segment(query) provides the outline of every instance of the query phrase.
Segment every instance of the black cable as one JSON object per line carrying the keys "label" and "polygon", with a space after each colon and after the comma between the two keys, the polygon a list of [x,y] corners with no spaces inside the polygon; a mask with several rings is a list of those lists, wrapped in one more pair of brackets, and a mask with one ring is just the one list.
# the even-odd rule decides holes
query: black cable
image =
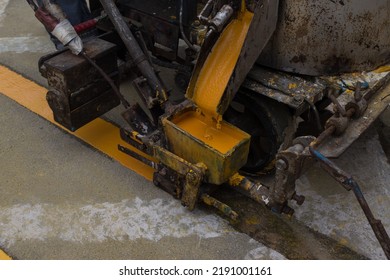
{"label": "black cable", "polygon": [[184,5],[183,0],[181,0],[180,5],[179,19],[180,33],[181,31],[182,38],[188,46],[189,47],[196,52],[198,52],[198,49],[193,46],[186,36],[185,31],[184,33],[183,20],[183,7]]}
{"label": "black cable", "polygon": [[113,80],[105,73],[103,69],[99,66],[87,55],[85,51],[82,51],[80,54],[99,72],[104,79],[108,82],[115,93],[121,101],[122,104],[125,108],[126,109],[130,107],[130,105],[128,102],[120,92],[118,88],[115,84]]}

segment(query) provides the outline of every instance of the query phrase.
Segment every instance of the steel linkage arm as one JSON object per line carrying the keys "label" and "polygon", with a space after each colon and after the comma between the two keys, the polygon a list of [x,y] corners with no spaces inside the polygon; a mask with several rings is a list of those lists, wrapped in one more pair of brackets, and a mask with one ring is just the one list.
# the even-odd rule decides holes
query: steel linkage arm
{"label": "steel linkage arm", "polygon": [[390,259],[390,240],[389,236],[384,227],[381,221],[375,218],[360,188],[358,184],[352,177],[352,176],[342,170],[334,163],[328,159],[313,147],[314,145],[309,147],[311,155],[318,160],[325,171],[326,171],[335,179],[346,189],[349,191],[352,190],[354,193],[367,219],[387,258]]}
{"label": "steel linkage arm", "polygon": [[[347,173],[338,167],[335,163],[331,161],[318,151],[317,147],[321,145],[330,135],[337,134],[338,129],[336,125],[329,121],[325,131],[317,137],[317,139],[310,144],[309,149],[311,155],[321,163],[321,167],[328,173],[348,191],[352,190],[362,209],[367,219],[387,258],[390,259],[390,238],[381,221],[375,218],[357,182]],[[360,85],[359,83],[355,94],[355,98],[357,101],[364,100],[366,101],[371,98],[373,94],[378,90],[378,87],[383,87],[384,81],[377,86],[369,91],[363,96],[360,91]],[[348,119],[352,118],[352,117],[357,114],[361,115],[356,106],[347,106],[344,117]]]}

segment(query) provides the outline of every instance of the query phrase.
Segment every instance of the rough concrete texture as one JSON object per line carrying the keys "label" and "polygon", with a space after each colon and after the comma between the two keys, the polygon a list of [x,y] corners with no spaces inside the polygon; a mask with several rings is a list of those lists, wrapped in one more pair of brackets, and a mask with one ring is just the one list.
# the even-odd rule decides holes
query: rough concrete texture
{"label": "rough concrete texture", "polygon": [[[0,144],[1,193],[0,214],[0,245],[12,256],[21,259],[186,259],[244,259],[255,255],[261,258],[282,257],[273,251],[266,252],[266,248],[243,234],[237,233],[221,218],[201,211],[189,212],[164,192],[156,188],[148,181],[96,151],[44,120],[6,98],[0,95],[1,112],[0,119],[2,133]],[[265,252],[265,255],[256,255],[252,250]],[[188,249],[183,250],[183,243]]]}
{"label": "rough concrete texture", "polygon": [[[336,184],[330,176],[316,165],[297,181],[297,192],[306,195],[306,202],[298,208],[295,215],[298,220],[302,221],[314,229],[335,239],[367,257],[374,259],[385,259],[385,255],[379,246],[378,242],[365,217],[352,191],[348,192],[340,185]],[[389,186],[390,178],[390,166],[380,144],[376,130],[372,127],[363,134],[347,151],[343,156],[334,161],[357,180],[376,218],[381,219],[386,229],[390,232],[390,190]]]}
{"label": "rough concrete texture", "polygon": [[[0,194],[0,247],[17,259],[284,259],[283,255],[270,249],[245,235],[236,232],[226,221],[211,213],[199,209],[189,213],[178,202],[143,178],[115,162],[0,94]],[[302,222],[371,258],[384,259],[382,252],[352,193],[348,193],[318,168],[314,167],[298,183],[299,192],[307,197],[305,204],[300,208],[296,207],[296,217]],[[34,17],[30,8],[24,0],[0,0],[0,63],[9,67],[41,84],[45,84],[37,70],[37,62],[40,56],[54,49],[44,29]],[[383,221],[386,228],[390,231],[390,200],[389,195],[390,169],[375,129],[371,129],[336,162],[358,178],[374,213]],[[389,113],[381,118],[388,125]]]}

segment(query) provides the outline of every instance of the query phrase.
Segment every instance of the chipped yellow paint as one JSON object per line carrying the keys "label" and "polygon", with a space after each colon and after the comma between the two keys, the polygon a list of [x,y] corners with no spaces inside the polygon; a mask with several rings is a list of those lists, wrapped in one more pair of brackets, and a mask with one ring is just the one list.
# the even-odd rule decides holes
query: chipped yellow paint
{"label": "chipped yellow paint", "polygon": [[4,252],[0,249],[0,260],[12,260],[12,258],[10,257]]}
{"label": "chipped yellow paint", "polygon": [[378,73],[389,72],[390,70],[390,65],[384,65],[386,66],[382,66],[373,71],[374,73]]}
{"label": "chipped yellow paint", "polygon": [[295,83],[290,83],[288,88],[291,89],[296,89],[297,88],[297,84]]}
{"label": "chipped yellow paint", "polygon": [[120,137],[119,128],[112,124],[101,119],[96,119],[73,133],[67,130],[54,121],[52,112],[46,101],[46,95],[47,89],[27,79],[5,67],[0,65],[0,93],[12,99],[23,106],[65,130],[69,133],[74,135],[93,147],[119,162],[124,166],[136,172],[149,180],[152,180],[153,172],[152,168],[129,156],[119,151],[117,145],[119,144],[135,151],[135,149],[123,141]]}
{"label": "chipped yellow paint", "polygon": [[347,246],[349,243],[349,241],[345,238],[341,238],[339,242],[341,245]]}
{"label": "chipped yellow paint", "polygon": [[227,26],[214,46],[205,63],[202,68],[195,86],[194,93],[192,98],[205,114],[215,119],[219,119],[217,109],[222,97],[239,57],[251,22],[254,14],[245,10],[240,18],[235,19]]}

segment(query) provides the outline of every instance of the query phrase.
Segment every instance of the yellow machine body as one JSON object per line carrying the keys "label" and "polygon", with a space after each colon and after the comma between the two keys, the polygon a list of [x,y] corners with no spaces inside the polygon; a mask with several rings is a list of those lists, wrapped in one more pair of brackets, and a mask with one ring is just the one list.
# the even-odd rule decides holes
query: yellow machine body
{"label": "yellow machine body", "polygon": [[179,113],[170,120],[165,118],[163,122],[165,132],[171,151],[178,156],[192,163],[202,163],[206,165],[207,169],[204,180],[209,183],[216,184],[221,184],[225,182],[244,165],[247,160],[249,150],[250,136],[246,133],[232,125],[222,120],[219,128],[207,117],[198,111],[188,110]]}
{"label": "yellow machine body", "polygon": [[243,9],[237,18],[231,21],[220,36],[208,57],[197,79],[196,87],[193,92],[187,92],[187,97],[195,103],[198,109],[190,110],[186,109],[170,119],[166,118],[163,122],[166,136],[171,151],[178,156],[194,164],[203,163],[208,167],[204,180],[209,183],[216,184],[221,184],[225,182],[241,168],[247,161],[250,143],[250,135],[236,127],[224,121],[217,111],[227,85],[237,63],[253,17],[253,13]]}

